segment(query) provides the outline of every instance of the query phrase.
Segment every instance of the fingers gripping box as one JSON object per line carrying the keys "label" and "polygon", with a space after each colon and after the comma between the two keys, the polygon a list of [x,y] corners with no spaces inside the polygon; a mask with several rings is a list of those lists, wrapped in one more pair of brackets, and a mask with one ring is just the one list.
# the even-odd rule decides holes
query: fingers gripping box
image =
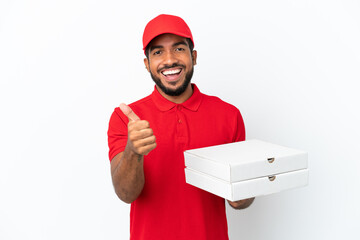
{"label": "fingers gripping box", "polygon": [[203,148],[184,151],[185,163],[185,174],[187,183],[222,197],[231,201],[235,201],[258,196],[270,194],[294,188],[305,186],[308,184],[308,169],[307,162],[308,156],[306,152],[274,144],[258,140],[249,140],[245,141]]}

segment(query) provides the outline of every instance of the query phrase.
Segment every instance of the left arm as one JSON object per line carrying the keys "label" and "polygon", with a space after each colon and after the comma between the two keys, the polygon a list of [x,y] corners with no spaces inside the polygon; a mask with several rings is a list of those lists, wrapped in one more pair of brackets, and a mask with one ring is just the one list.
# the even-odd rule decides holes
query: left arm
{"label": "left arm", "polygon": [[250,198],[248,199],[241,200],[233,202],[232,202],[228,200],[228,202],[230,205],[231,206],[235,209],[244,209],[250,206],[253,202],[255,198]]}

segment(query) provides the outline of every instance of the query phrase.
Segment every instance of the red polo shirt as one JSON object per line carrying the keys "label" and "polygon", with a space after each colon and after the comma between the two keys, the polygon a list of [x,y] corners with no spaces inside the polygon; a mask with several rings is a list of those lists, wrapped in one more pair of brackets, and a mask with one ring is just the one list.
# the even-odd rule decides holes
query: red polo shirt
{"label": "red polo shirt", "polygon": [[[141,194],[131,205],[130,222],[130,240],[158,240],[163,239],[170,240],[174,239],[195,240],[223,240],[228,239],[227,224],[224,199],[185,183],[183,151],[190,149],[215,145],[245,140],[245,132],[243,120],[238,109],[216,97],[206,95],[201,93],[193,83],[193,94],[187,101],[181,104],[176,104],[167,100],[155,89],[151,95],[129,105],[132,109],[141,119],[149,121],[150,125],[156,137],[157,147],[144,157],[144,164],[145,184]],[[127,127],[128,119],[119,108],[115,108],[110,120],[108,133],[109,153],[110,161],[117,154],[124,150],[127,142]]]}

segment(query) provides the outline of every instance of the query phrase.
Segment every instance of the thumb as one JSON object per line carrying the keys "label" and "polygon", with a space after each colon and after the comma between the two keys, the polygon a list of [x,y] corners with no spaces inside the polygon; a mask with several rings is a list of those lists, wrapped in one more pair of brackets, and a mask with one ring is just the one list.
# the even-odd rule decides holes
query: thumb
{"label": "thumb", "polygon": [[140,119],[133,111],[130,107],[123,103],[121,103],[119,107],[122,112],[127,116],[130,121],[133,121],[140,120]]}

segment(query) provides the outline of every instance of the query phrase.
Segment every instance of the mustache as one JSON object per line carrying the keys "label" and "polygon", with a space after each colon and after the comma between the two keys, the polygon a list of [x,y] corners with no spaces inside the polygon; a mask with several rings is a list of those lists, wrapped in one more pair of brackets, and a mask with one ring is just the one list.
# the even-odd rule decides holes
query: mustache
{"label": "mustache", "polygon": [[160,72],[164,70],[172,68],[179,67],[185,68],[185,66],[181,64],[175,63],[171,65],[165,65],[157,71]]}

